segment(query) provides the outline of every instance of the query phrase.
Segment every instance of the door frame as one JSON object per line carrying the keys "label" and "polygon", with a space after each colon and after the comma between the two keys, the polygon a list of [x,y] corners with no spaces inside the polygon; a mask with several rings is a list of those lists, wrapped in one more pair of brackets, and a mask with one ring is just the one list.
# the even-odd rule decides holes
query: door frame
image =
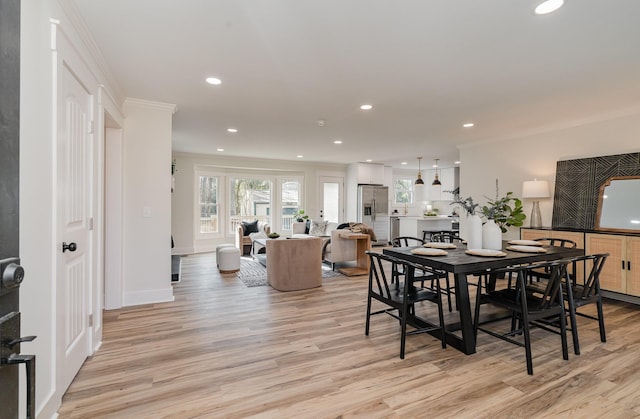
{"label": "door frame", "polygon": [[317,201],[318,212],[322,211],[323,217],[324,220],[324,186],[323,188],[324,183],[339,183],[339,218],[337,222],[341,223],[345,222],[345,178],[344,174],[326,172],[318,174],[317,193]]}

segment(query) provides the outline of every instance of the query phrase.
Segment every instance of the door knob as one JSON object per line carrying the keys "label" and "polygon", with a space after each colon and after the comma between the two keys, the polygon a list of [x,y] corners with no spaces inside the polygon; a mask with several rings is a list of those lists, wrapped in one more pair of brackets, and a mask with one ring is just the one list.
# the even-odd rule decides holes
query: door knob
{"label": "door knob", "polygon": [[77,250],[77,246],[75,242],[72,242],[68,244],[65,242],[63,242],[62,245],[62,251],[63,253],[67,251],[73,252]]}

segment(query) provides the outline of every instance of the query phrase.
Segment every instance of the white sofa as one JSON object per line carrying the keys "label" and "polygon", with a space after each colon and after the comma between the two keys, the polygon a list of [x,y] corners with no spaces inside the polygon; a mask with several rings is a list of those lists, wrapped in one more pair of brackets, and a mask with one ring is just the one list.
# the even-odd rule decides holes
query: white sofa
{"label": "white sofa", "polygon": [[[335,268],[335,263],[340,262],[354,261],[358,257],[356,252],[357,246],[356,241],[343,238],[340,235],[351,234],[349,230],[345,229],[337,229],[338,223],[328,222],[324,234],[320,236],[325,239],[322,252],[322,260],[331,264],[332,268]],[[315,237],[313,234],[305,233],[306,227],[306,222],[294,222],[292,225],[292,238],[298,238]]]}

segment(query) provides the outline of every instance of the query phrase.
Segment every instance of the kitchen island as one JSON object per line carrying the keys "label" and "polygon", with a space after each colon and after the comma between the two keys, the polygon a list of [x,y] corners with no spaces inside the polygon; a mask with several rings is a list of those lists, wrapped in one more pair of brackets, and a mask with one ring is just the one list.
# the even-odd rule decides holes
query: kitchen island
{"label": "kitchen island", "polygon": [[397,216],[399,220],[399,236],[408,236],[422,238],[424,231],[434,232],[443,231],[453,231],[453,223],[458,223],[458,217],[443,215],[439,215],[437,216]]}

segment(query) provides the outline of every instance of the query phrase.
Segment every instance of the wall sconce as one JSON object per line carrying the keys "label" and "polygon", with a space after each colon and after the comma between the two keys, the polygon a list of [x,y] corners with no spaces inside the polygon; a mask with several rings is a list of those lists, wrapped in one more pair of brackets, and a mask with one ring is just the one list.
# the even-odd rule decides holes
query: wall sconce
{"label": "wall sconce", "polygon": [[549,198],[549,185],[547,181],[541,180],[535,180],[533,181],[527,181],[523,182],[522,193],[522,197],[534,199],[530,222],[530,227],[538,228],[542,226],[541,215],[539,205],[539,198]]}

